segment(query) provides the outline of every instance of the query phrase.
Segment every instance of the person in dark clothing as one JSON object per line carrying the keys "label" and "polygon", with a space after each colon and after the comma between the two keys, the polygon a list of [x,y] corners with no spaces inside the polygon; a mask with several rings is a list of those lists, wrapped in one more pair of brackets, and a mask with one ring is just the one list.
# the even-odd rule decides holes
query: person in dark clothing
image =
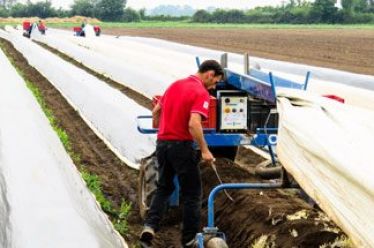
{"label": "person in dark clothing", "polygon": [[[182,195],[183,213],[182,247],[193,247],[195,235],[199,231],[202,191],[200,171],[199,165],[200,157],[208,164],[215,159],[209,150],[203,134],[203,130],[201,120],[208,117],[209,103],[210,98],[208,90],[215,88],[217,82],[223,78],[224,73],[222,68],[218,62],[214,60],[207,60],[201,64],[197,73],[186,78],[177,81],[170,85],[153,110],[153,117],[155,122],[159,124],[159,130],[157,140],[156,154],[159,165],[159,173],[156,192],[151,203],[150,209],[145,220],[144,228],[140,236],[140,241],[145,247],[150,246],[155,235],[155,232],[159,230],[159,224],[166,209],[168,200],[174,189],[173,178],[177,174]],[[201,154],[198,153],[193,146],[194,140],[200,148]]]}

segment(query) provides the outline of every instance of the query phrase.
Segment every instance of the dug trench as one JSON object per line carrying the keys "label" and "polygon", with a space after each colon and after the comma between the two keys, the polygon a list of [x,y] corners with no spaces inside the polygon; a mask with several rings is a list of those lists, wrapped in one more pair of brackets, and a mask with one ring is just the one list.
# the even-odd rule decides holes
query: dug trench
{"label": "dug trench", "polygon": [[[308,205],[295,190],[271,190],[267,191],[253,190],[242,190],[238,191],[230,191],[230,195],[234,198],[235,202],[230,201],[220,192],[215,202],[216,216],[216,225],[227,235],[229,247],[258,247],[253,245],[263,244],[260,247],[319,247],[324,244],[334,243],[337,239],[345,240],[345,236],[339,228],[320,211]],[[40,91],[46,103],[56,117],[59,126],[65,130],[70,138],[74,152],[79,155],[86,170],[99,176],[102,183],[102,190],[107,198],[117,206],[121,204],[122,198],[132,202],[132,209],[128,219],[129,231],[124,237],[130,247],[137,247],[137,236],[143,224],[137,209],[137,182],[138,172],[132,169],[118,159],[85,123],[77,113],[47,79],[40,74],[36,69],[29,65],[25,58],[8,41],[0,39],[1,47],[26,80],[33,83]],[[154,247],[165,248],[179,247],[180,216],[173,214],[166,217],[154,243]],[[257,182],[261,180],[247,170],[227,159],[217,159],[217,169],[224,182]],[[202,166],[203,192],[202,227],[206,224],[207,198],[211,189],[219,183],[212,169],[208,166]],[[238,156],[245,157],[246,166],[250,168],[263,159],[248,150],[242,150]],[[113,217],[108,213],[109,218]]]}

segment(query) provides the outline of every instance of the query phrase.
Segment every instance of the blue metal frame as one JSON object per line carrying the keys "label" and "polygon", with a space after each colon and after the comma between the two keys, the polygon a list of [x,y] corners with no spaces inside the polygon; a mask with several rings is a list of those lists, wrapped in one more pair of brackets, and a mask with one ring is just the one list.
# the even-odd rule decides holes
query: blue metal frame
{"label": "blue metal frame", "polygon": [[280,77],[274,76],[271,72],[267,73],[257,70],[251,69],[249,75],[237,73],[230,70],[226,68],[225,70],[227,82],[230,85],[236,88],[247,92],[254,97],[268,101],[275,104],[276,98],[276,88],[278,87],[298,89],[302,90],[306,90],[309,81],[310,75],[310,71],[307,72],[305,80],[303,84],[297,83]]}
{"label": "blue metal frame", "polygon": [[257,128],[256,131],[256,133],[251,141],[251,143],[250,144],[257,147],[262,147],[270,145],[276,145],[277,141],[277,135],[278,128]]}
{"label": "blue metal frame", "polygon": [[[231,133],[217,133],[215,129],[204,129],[204,136],[208,146],[214,147],[225,146],[231,146],[248,145],[250,144],[250,140],[245,134]],[[137,116],[137,128],[140,133],[147,134],[156,134],[159,130],[155,128],[146,128],[141,125],[141,121],[144,120],[152,120],[152,116],[148,115]]]}
{"label": "blue metal frame", "polygon": [[207,226],[203,228],[203,232],[196,235],[197,247],[200,248],[204,248],[204,235],[209,235],[220,238],[226,241],[226,238],[224,233],[218,231],[219,229],[215,226],[214,203],[215,198],[218,193],[223,190],[228,189],[273,189],[282,187],[282,183],[280,182],[278,183],[233,183],[221,184],[217,186],[210,192],[208,200],[208,221]]}
{"label": "blue metal frame", "polygon": [[195,58],[197,67],[199,68],[201,64],[200,62],[200,58],[198,57]]}
{"label": "blue metal frame", "polygon": [[306,75],[306,78],[304,84],[303,90],[306,91],[307,89],[308,84],[311,72],[309,70]]}
{"label": "blue metal frame", "polygon": [[219,192],[225,189],[267,189],[280,188],[282,187],[282,183],[229,183],[225,184],[221,184],[215,187],[210,193],[208,200],[208,223],[207,227],[210,228],[215,228],[214,221],[214,200],[218,192]]}
{"label": "blue metal frame", "polygon": [[274,103],[275,101],[275,96],[270,83],[265,82],[261,80],[250,75],[239,74],[228,69],[225,69],[227,82],[229,85],[233,86],[238,89],[248,92],[251,95],[256,97],[257,98],[265,100]]}

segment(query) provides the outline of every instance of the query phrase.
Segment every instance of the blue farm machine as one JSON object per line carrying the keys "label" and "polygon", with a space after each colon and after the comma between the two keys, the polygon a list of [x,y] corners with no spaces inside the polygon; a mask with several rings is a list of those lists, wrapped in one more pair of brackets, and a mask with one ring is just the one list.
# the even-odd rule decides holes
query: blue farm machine
{"label": "blue farm machine", "polygon": [[[245,68],[244,73],[235,72],[227,68],[227,54],[222,54],[221,63],[225,71],[225,78],[223,82],[218,83],[216,89],[211,94],[211,98],[209,118],[204,123],[204,132],[205,138],[212,152],[221,154],[230,159],[234,159],[239,145],[253,145],[262,149],[269,153],[272,162],[266,167],[262,168],[263,175],[276,174],[279,178],[268,183],[222,183],[216,186],[210,193],[208,200],[208,222],[206,226],[196,237],[197,248],[210,247],[227,247],[225,235],[215,226],[214,211],[214,200],[218,192],[228,189],[265,189],[289,187],[290,180],[287,174],[281,167],[276,165],[275,147],[277,143],[277,137],[278,115],[276,109],[276,91],[279,87],[306,90],[311,73],[307,72],[304,82],[298,83],[266,73],[257,69],[250,69],[248,55],[244,57]],[[157,172],[157,160],[155,156],[150,156],[142,160],[139,181],[139,204],[141,217],[145,216],[156,188]],[[152,118],[152,116],[138,116],[138,130],[145,134],[157,134],[157,127],[145,128],[144,122]],[[174,181],[175,185],[175,190],[169,201],[169,206],[179,206],[179,190],[177,176]],[[199,58],[195,58],[198,66],[200,63]]]}

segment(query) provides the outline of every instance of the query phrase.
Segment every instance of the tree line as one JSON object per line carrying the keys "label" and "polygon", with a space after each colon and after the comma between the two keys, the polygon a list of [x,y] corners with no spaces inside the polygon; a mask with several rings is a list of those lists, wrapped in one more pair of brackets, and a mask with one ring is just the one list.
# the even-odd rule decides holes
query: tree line
{"label": "tree line", "polygon": [[105,21],[115,21],[119,22],[136,21],[140,21],[140,13],[130,8],[126,8],[126,0],[75,0],[68,10],[63,9],[61,8],[57,9],[53,7],[51,1],[45,0],[34,3],[28,0],[26,3],[21,3],[16,0],[0,0],[0,17],[34,17],[34,16],[42,18],[55,17],[69,17],[78,15],[98,18]]}
{"label": "tree line", "polygon": [[287,3],[277,7],[259,7],[248,10],[233,10],[215,9],[214,11],[198,10],[191,16],[146,15],[146,9],[136,10],[126,7],[127,0],[75,0],[68,10],[54,8],[50,1],[46,0],[33,3],[30,0],[25,3],[20,3],[16,0],[0,0],[0,17],[29,17],[36,16],[41,18],[54,17],[69,17],[77,15],[97,18],[104,21],[127,22],[138,22],[144,20],[169,21],[188,21],[200,23],[284,23],[297,24],[320,23],[374,23],[374,0],[342,0],[342,9],[335,7],[335,0],[315,0],[313,3],[305,0],[289,0]]}
{"label": "tree line", "polygon": [[313,2],[302,0],[291,0],[287,3],[279,7],[259,7],[245,11],[241,10],[226,10],[218,9],[211,13],[205,10],[199,10],[192,16],[192,22],[207,23],[273,23],[298,24],[321,23],[374,23],[374,0],[341,0],[342,8],[340,9],[335,6],[335,0],[316,0]]}

